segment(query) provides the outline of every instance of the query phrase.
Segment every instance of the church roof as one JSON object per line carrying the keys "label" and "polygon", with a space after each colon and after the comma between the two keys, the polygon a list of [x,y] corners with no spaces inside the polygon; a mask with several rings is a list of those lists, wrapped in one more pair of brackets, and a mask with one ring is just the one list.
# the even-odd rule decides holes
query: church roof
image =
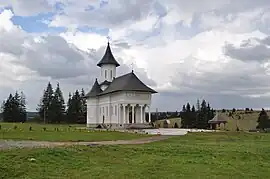
{"label": "church roof", "polygon": [[104,81],[100,84],[100,86],[104,85],[108,85],[107,86],[111,84],[112,83],[106,80]]}
{"label": "church roof", "polygon": [[223,116],[218,113],[214,116],[215,117],[207,122],[209,123],[213,123],[211,124],[215,123],[213,124],[222,123],[226,123],[227,121],[227,119]]}
{"label": "church roof", "polygon": [[90,92],[87,93],[85,97],[87,98],[90,97],[95,97],[102,92],[102,91],[99,84],[98,83],[97,79],[96,79],[94,84],[91,89]]}
{"label": "church roof", "polygon": [[133,71],[132,72],[118,77],[114,79],[108,87],[102,92],[98,95],[102,95],[115,92],[122,91],[133,91],[144,92],[157,93],[156,91],[152,89],[147,86],[135,75]]}
{"label": "church roof", "polygon": [[120,65],[115,59],[112,53],[109,43],[108,42],[107,47],[105,53],[101,60],[98,62],[97,66],[101,67],[103,64],[111,64],[116,65],[116,67],[120,66]]}

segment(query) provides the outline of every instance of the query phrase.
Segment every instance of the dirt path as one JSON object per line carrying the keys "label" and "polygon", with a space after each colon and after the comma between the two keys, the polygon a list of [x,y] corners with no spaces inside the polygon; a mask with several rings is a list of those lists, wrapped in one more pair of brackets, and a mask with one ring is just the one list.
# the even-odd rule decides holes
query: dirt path
{"label": "dirt path", "polygon": [[77,145],[91,146],[98,145],[120,145],[127,144],[144,144],[167,139],[172,136],[153,136],[151,137],[143,138],[139,139],[129,140],[124,140],[108,141],[88,142],[58,142],[38,141],[29,141],[23,140],[25,141],[4,140],[0,140],[0,150],[16,148],[32,148],[39,147],[37,148],[48,147],[66,146]]}

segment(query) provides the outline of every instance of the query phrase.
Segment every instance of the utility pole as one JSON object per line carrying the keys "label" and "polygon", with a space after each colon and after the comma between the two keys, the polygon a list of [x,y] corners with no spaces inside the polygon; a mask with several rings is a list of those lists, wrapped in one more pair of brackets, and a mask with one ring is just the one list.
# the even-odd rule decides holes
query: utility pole
{"label": "utility pole", "polygon": [[43,115],[44,123],[45,125],[46,121],[46,111],[44,107],[44,115],[43,113],[44,117]]}

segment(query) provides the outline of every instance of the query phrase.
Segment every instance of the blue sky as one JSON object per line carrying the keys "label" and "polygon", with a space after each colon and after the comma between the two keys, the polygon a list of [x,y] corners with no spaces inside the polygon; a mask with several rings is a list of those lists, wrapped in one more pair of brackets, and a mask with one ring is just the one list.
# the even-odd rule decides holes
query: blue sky
{"label": "blue sky", "polygon": [[[247,0],[243,1],[221,0],[190,1],[178,0],[142,0],[128,1],[124,0],[106,1],[71,0],[67,1],[49,0],[14,1],[4,0],[0,2],[0,55],[1,59],[0,70],[0,100],[4,100],[10,93],[16,90],[22,90],[26,93],[29,111],[35,109],[46,83],[50,80],[54,85],[59,81],[66,99],[69,92],[83,88],[89,91],[94,79],[99,75],[99,69],[96,64],[103,54],[107,40],[106,36],[110,36],[113,52],[121,66],[118,70],[118,75],[129,72],[131,63],[135,64],[135,73],[147,84],[160,92],[153,97],[153,108],[159,108],[159,110],[180,110],[181,106],[188,101],[195,101],[199,98],[205,98],[217,108],[250,107],[256,108],[267,107],[270,93],[269,92],[270,86],[263,82],[269,80],[269,62],[270,56],[268,39],[270,32],[270,4],[268,0]],[[248,46],[240,47],[244,42],[248,42]]]}

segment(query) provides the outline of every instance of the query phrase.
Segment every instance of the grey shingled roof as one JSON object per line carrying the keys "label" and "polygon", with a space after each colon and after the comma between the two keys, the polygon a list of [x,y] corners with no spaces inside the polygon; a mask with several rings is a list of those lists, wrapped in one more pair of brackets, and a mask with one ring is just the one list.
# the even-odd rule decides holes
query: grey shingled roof
{"label": "grey shingled roof", "polygon": [[98,95],[102,95],[119,91],[133,91],[144,92],[157,93],[156,91],[152,89],[147,86],[135,75],[133,71],[132,72],[119,77],[115,78],[107,88],[102,92]]}
{"label": "grey shingled roof", "polygon": [[210,123],[226,123],[227,121],[227,119],[223,116],[218,113],[214,116],[215,117],[207,122]]}
{"label": "grey shingled roof", "polygon": [[107,86],[111,84],[112,83],[106,80],[104,81],[100,84],[100,86],[104,85],[108,85]]}
{"label": "grey shingled roof", "polygon": [[111,64],[116,65],[116,67],[120,66],[120,65],[115,59],[112,53],[109,43],[108,42],[107,47],[105,53],[101,60],[98,62],[97,66],[101,67],[103,64]]}
{"label": "grey shingled roof", "polygon": [[98,83],[97,79],[96,79],[94,84],[91,89],[90,92],[87,93],[85,97],[87,98],[91,97],[95,97],[102,92],[102,91],[99,84]]}

